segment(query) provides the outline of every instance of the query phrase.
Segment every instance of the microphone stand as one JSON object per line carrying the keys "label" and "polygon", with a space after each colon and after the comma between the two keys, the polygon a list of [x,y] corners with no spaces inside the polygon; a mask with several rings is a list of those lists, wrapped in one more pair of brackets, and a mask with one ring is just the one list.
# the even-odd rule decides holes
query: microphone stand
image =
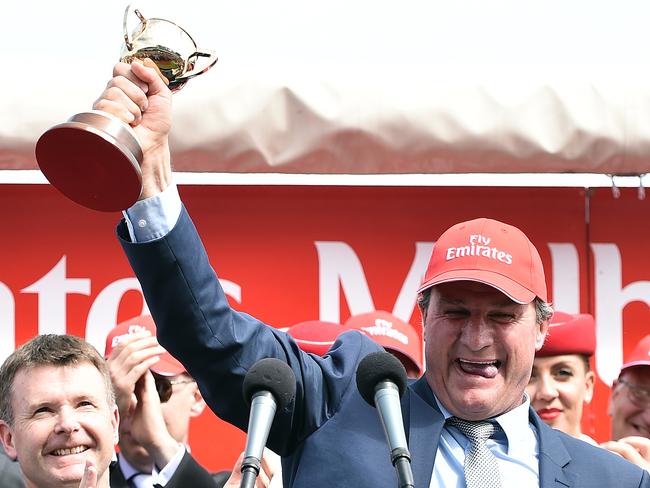
{"label": "microphone stand", "polygon": [[414,488],[414,480],[411,467],[411,459],[406,440],[401,413],[399,409],[392,409],[389,405],[391,402],[399,404],[400,393],[398,387],[391,381],[382,381],[376,385],[374,399],[389,446],[398,446],[391,450],[391,461],[396,470],[399,488]]}
{"label": "microphone stand", "polygon": [[277,407],[273,395],[268,391],[261,391],[254,394],[251,403],[249,426],[254,426],[254,429],[249,427],[249,431],[244,456],[241,467],[242,479],[240,484],[240,488],[254,488],[257,477],[261,468],[260,462]]}

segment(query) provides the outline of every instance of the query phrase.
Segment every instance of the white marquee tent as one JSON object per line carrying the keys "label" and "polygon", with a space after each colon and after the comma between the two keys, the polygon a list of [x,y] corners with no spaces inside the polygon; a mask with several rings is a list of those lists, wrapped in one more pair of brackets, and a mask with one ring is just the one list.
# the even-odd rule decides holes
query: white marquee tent
{"label": "white marquee tent", "polygon": [[[650,4],[640,1],[519,2],[512,0],[445,2],[441,0],[404,2],[367,0],[316,2],[245,0],[235,2],[186,0],[182,2],[143,0],[133,3],[145,16],[171,19],[186,29],[201,48],[215,49],[221,59],[212,70],[195,79],[174,96],[173,152],[176,170],[195,172],[327,174],[513,173],[593,173],[625,175],[645,174],[650,166],[650,67],[647,28]],[[5,2],[0,36],[5,69],[0,84],[0,170],[36,169],[33,145],[43,130],[89,108],[107,82],[122,43],[122,19],[126,2],[38,1]]]}

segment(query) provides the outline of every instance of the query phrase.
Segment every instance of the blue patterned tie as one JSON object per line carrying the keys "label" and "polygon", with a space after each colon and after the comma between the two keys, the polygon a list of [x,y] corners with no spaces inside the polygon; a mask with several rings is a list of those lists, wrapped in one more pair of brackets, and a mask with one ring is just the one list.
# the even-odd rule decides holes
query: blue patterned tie
{"label": "blue patterned tie", "polygon": [[501,478],[496,458],[486,445],[486,441],[496,432],[500,430],[499,424],[484,421],[472,422],[460,419],[456,417],[452,417],[447,420],[448,424],[457,428],[470,440],[470,445],[467,451],[464,466],[464,471],[467,488],[501,488]]}

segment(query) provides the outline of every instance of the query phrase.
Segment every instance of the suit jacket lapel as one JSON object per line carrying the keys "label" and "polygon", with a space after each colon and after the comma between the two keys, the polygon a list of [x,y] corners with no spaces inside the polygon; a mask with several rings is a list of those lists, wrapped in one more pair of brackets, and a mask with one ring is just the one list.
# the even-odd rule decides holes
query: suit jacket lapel
{"label": "suit jacket lapel", "polygon": [[118,462],[112,462],[109,468],[109,480],[110,488],[128,488],[128,484],[123,474]]}
{"label": "suit jacket lapel", "polygon": [[419,487],[429,487],[439,440],[444,423],[444,417],[438,409],[432,392],[425,379],[421,378],[409,386],[408,405],[404,405],[403,411],[407,412],[408,418],[404,419],[407,427],[409,450],[412,458],[411,462],[415,485]]}
{"label": "suit jacket lapel", "polygon": [[[404,422],[407,427],[409,448],[412,459],[412,468],[415,482],[415,486],[429,486],[441,432],[444,425],[444,417],[438,409],[434,396],[427,382],[423,377],[410,385],[408,398],[403,399],[405,415]],[[539,445],[539,470],[540,488],[569,488],[576,485],[577,475],[570,471],[571,456],[557,433],[543,422],[531,407],[529,417],[538,433]]]}
{"label": "suit jacket lapel", "polygon": [[571,472],[569,467],[571,459],[570,455],[557,432],[556,432],[542,421],[532,408],[530,410],[530,419],[537,431],[539,442],[539,468],[540,488],[563,488],[575,486],[576,482],[576,474]]}

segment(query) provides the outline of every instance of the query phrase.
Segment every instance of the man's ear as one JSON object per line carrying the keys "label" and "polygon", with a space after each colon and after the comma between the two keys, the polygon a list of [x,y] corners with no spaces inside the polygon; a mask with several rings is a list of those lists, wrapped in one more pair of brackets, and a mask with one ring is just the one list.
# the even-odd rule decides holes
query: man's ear
{"label": "man's ear", "polygon": [[206,403],[202,396],[202,394],[197,386],[194,393],[194,402],[190,410],[191,417],[197,417],[202,414],[202,413],[206,407]]}
{"label": "man's ear", "polygon": [[592,371],[588,371],[585,376],[585,396],[584,401],[587,405],[592,401],[594,389],[595,379],[595,373]]}
{"label": "man's ear", "polygon": [[10,426],[4,421],[0,421],[0,440],[4,447],[5,452],[9,458],[15,461],[17,458],[17,452],[14,443],[14,439],[13,432]]}
{"label": "man's ear", "polygon": [[119,410],[116,404],[113,408],[113,411],[111,415],[111,423],[114,433],[114,445],[118,445],[119,443]]}
{"label": "man's ear", "polygon": [[429,298],[426,302],[426,307],[422,307],[421,295],[418,296],[417,303],[417,307],[420,312],[422,328],[423,334],[422,332],[423,341],[426,342],[427,340],[427,325],[426,327],[427,318],[434,292],[430,289],[428,290]]}
{"label": "man's ear", "polygon": [[548,331],[550,320],[547,320],[542,323],[538,325],[539,329],[536,334],[535,346],[535,350],[538,351],[542,348]]}
{"label": "man's ear", "polygon": [[422,325],[422,337],[424,342],[427,342],[427,329],[426,324],[427,310],[425,310],[420,307],[418,307],[420,311],[421,315]]}

